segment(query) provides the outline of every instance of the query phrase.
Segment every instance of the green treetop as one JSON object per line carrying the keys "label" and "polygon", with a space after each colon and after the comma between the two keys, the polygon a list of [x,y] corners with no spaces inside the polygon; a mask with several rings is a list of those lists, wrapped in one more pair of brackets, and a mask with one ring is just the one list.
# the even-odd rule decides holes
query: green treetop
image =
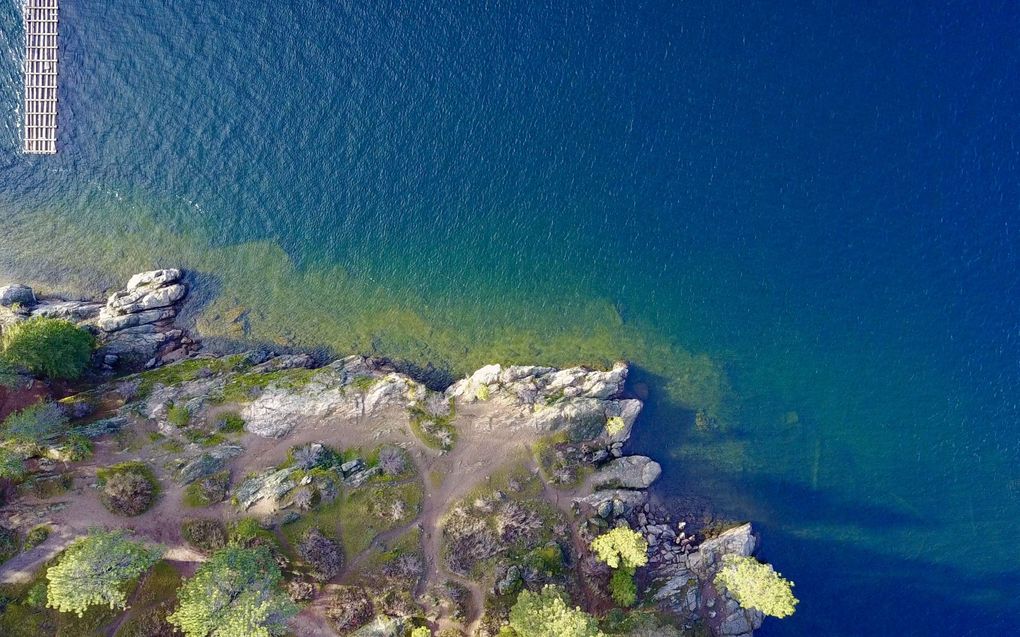
{"label": "green treetop", "polygon": [[263,547],[253,549],[231,546],[216,552],[179,590],[179,609],[167,618],[170,623],[178,627],[188,637],[275,637],[287,633],[286,621],[299,610],[280,589],[281,573],[269,551]]}
{"label": "green treetop", "polygon": [[90,605],[107,604],[112,608],[126,608],[125,586],[129,581],[141,575],[160,559],[161,551],[127,539],[122,531],[94,531],[73,542],[62,555],[56,564],[48,569],[46,576],[49,582],[47,590],[48,606],[63,612],[73,612],[81,616]]}
{"label": "green treetop", "polygon": [[523,589],[511,610],[509,618],[510,625],[518,637],[604,637],[593,617],[578,608],[569,606],[565,591],[558,587],[547,585],[538,594]]}
{"label": "green treetop", "polygon": [[723,566],[716,576],[714,582],[716,587],[724,589],[744,608],[756,609],[767,615],[782,618],[792,615],[798,602],[792,592],[793,582],[785,579],[768,564],[762,563],[751,557],[728,555],[723,557]]}
{"label": "green treetop", "polygon": [[624,526],[613,529],[592,540],[591,547],[598,557],[602,561],[612,568],[624,567],[631,570],[648,563],[648,543],[640,533]]}
{"label": "green treetop", "polygon": [[6,327],[0,339],[0,352],[7,363],[25,368],[32,373],[55,378],[78,378],[88,363],[94,343],[92,335],[68,321],[41,317],[34,317]]}

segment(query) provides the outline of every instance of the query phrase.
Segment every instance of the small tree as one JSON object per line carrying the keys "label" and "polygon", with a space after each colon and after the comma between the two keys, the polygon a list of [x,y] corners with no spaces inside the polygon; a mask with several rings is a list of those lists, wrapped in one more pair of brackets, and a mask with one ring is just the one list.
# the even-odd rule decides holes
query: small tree
{"label": "small tree", "polygon": [[599,536],[590,544],[599,559],[614,569],[609,584],[610,593],[614,600],[622,606],[632,606],[636,600],[636,586],[634,582],[634,574],[637,567],[645,565],[648,560],[648,543],[640,533],[622,525]]}
{"label": "small tree", "polygon": [[48,605],[62,612],[74,612],[80,617],[89,606],[106,603],[112,608],[126,608],[125,586],[128,581],[141,575],[160,559],[161,551],[127,539],[122,531],[92,531],[89,535],[79,538],[68,547],[55,566],[49,568],[46,575],[49,582],[47,591]]}
{"label": "small tree", "polygon": [[267,548],[252,549],[230,546],[215,553],[210,560],[201,566],[193,577],[185,582],[179,592],[180,605],[176,612],[168,617],[169,622],[180,629],[188,637],[273,637],[286,634],[286,620],[297,613],[297,608],[280,589],[281,573]]}
{"label": "small tree", "polygon": [[601,561],[605,563],[611,568],[625,567],[633,569],[647,564],[648,543],[640,533],[622,525],[599,536],[592,541],[591,547]]}
{"label": "small tree", "polygon": [[527,590],[521,591],[515,604],[511,609],[509,617],[510,626],[519,637],[604,637],[594,618],[580,609],[570,607],[565,591],[558,587],[547,585],[538,594]]}
{"label": "small tree", "polygon": [[714,581],[716,587],[727,591],[743,608],[756,609],[767,615],[782,618],[792,615],[798,602],[792,592],[794,583],[781,577],[769,564],[762,563],[749,556],[726,555],[723,559],[723,566],[717,574]]}
{"label": "small tree", "polygon": [[11,364],[23,367],[33,373],[54,378],[78,378],[88,363],[95,341],[88,332],[68,321],[41,317],[34,317],[25,321],[13,324],[4,329],[0,343],[3,359]]}

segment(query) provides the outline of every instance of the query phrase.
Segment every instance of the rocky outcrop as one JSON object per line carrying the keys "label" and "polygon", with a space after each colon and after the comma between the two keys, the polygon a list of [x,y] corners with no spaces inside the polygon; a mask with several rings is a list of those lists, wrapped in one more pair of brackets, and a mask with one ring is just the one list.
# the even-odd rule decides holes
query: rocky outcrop
{"label": "rocky outcrop", "polygon": [[658,590],[653,597],[664,609],[688,622],[702,621],[712,628],[714,634],[727,637],[750,637],[753,631],[761,626],[765,616],[759,611],[741,608],[737,602],[724,592],[717,591],[713,580],[721,567],[724,555],[750,556],[756,547],[756,540],[750,524],[744,524],[703,542],[693,551],[685,554],[675,555],[664,561],[656,560],[653,571]]}
{"label": "rocky outcrop", "polygon": [[[607,372],[580,367],[559,370],[552,367],[488,365],[452,385],[445,394],[459,403],[471,403],[481,401],[497,401],[501,407],[493,423],[510,430],[525,428],[546,432],[567,430],[584,439],[600,437],[612,443],[622,443],[627,439],[641,408],[640,400],[621,399],[627,374],[627,365],[620,362]],[[619,419],[620,427],[610,433],[605,426],[610,419]]]}
{"label": "rocky outcrop", "polygon": [[318,369],[298,387],[293,383],[269,385],[242,410],[246,430],[263,437],[281,438],[287,435],[302,421],[330,416],[347,416],[372,415],[390,407],[405,411],[429,392],[424,386],[404,376],[381,369],[366,357],[352,356]]}
{"label": "rocky outcrop", "polygon": [[643,456],[627,456],[615,459],[598,469],[594,477],[593,485],[598,488],[646,489],[652,485],[661,474],[661,466],[650,458]]}
{"label": "rocky outcrop", "polygon": [[240,445],[232,444],[224,444],[205,452],[201,453],[186,460],[177,471],[176,480],[181,484],[187,485],[198,480],[212,475],[222,470],[228,461],[241,455],[244,449]]}
{"label": "rocky outcrop", "polygon": [[136,365],[144,363],[146,367],[155,366],[172,352],[186,348],[191,343],[186,341],[184,332],[172,325],[180,303],[187,293],[181,269],[162,269],[137,274],[131,277],[125,289],[113,293],[99,312],[96,325],[101,335],[101,346],[99,352],[105,363]]}
{"label": "rocky outcrop", "polygon": [[30,306],[36,304],[36,297],[31,287],[20,284],[13,284],[6,286],[0,287],[0,305],[8,307],[17,304],[23,306]]}

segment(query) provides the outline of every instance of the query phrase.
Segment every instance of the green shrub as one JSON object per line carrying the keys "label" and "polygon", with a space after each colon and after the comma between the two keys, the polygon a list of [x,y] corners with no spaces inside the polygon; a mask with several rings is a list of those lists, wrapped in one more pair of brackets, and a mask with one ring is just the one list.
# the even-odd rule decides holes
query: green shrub
{"label": "green shrub", "polygon": [[227,538],[226,530],[221,522],[209,519],[185,519],[182,523],[182,537],[191,545],[203,552],[210,553],[226,546]]}
{"label": "green shrub", "polygon": [[235,412],[225,412],[218,417],[214,428],[223,433],[238,433],[243,432],[245,423],[244,418]]}
{"label": "green shrub", "polygon": [[101,488],[100,499],[106,508],[117,514],[127,516],[136,516],[149,509],[158,495],[159,489],[158,481],[150,469],[139,461],[123,463],[98,471],[97,476]]}
{"label": "green shrub", "polygon": [[19,441],[38,445],[51,441],[64,431],[68,421],[67,417],[59,405],[51,402],[39,402],[10,415],[4,420],[2,429],[5,436]]}
{"label": "green shrub", "polygon": [[92,441],[85,435],[78,433],[70,433],[65,439],[60,451],[65,459],[70,462],[78,462],[86,460],[93,455],[94,446]]}
{"label": "green shrub", "polygon": [[191,419],[191,414],[189,409],[184,406],[179,406],[172,403],[167,407],[167,419],[169,423],[179,428],[187,427]]}
{"label": "green shrub", "polygon": [[717,588],[724,589],[744,608],[758,610],[767,615],[782,618],[792,615],[798,602],[792,592],[793,582],[785,579],[768,564],[762,563],[751,557],[727,555],[723,559],[723,564],[714,581]]}
{"label": "green shrub", "polygon": [[615,601],[622,606],[629,607],[635,603],[637,595],[633,569],[624,567],[613,570],[609,585],[610,594]]}
{"label": "green shrub", "polygon": [[601,561],[605,563],[611,568],[634,568],[645,565],[647,561],[648,543],[640,533],[624,526],[613,529],[599,536],[592,541],[591,547]]}
{"label": "green shrub", "polygon": [[24,321],[8,326],[0,338],[0,349],[3,359],[11,364],[23,367],[35,374],[56,378],[78,378],[88,364],[94,344],[92,335],[68,321],[41,317],[34,317]]}

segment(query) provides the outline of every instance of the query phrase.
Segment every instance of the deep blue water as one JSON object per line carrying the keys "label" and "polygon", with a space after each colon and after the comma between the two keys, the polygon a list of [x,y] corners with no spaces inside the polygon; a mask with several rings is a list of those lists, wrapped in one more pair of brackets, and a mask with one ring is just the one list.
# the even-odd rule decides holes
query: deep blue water
{"label": "deep blue water", "polygon": [[[134,224],[139,209],[180,233],[203,233],[217,247],[264,239],[280,247],[303,272],[343,270],[378,292],[353,302],[395,299],[422,312],[434,330],[500,330],[575,322],[584,333],[589,302],[613,308],[613,319],[663,343],[710,356],[728,375],[727,427],[710,435],[692,428],[694,402],[666,396],[662,388],[686,373],[627,341],[621,348],[652,392],[635,448],[666,460],[665,492],[708,496],[725,515],[754,520],[764,535],[763,555],[796,582],[801,606],[790,620],[768,620],[762,635],[1011,635],[1020,591],[1020,437],[1017,432],[1020,391],[1020,6],[1013,2],[758,3],[650,2],[322,3],[63,0],[59,154],[53,158],[20,155],[20,22],[13,1],[2,5],[0,96],[8,114],[0,129],[0,266],[25,272],[24,210],[43,211],[95,235]],[[150,258],[164,264],[187,247],[163,246]],[[404,342],[382,340],[384,352],[399,355]],[[108,260],[139,258],[127,251],[105,254]]]}

